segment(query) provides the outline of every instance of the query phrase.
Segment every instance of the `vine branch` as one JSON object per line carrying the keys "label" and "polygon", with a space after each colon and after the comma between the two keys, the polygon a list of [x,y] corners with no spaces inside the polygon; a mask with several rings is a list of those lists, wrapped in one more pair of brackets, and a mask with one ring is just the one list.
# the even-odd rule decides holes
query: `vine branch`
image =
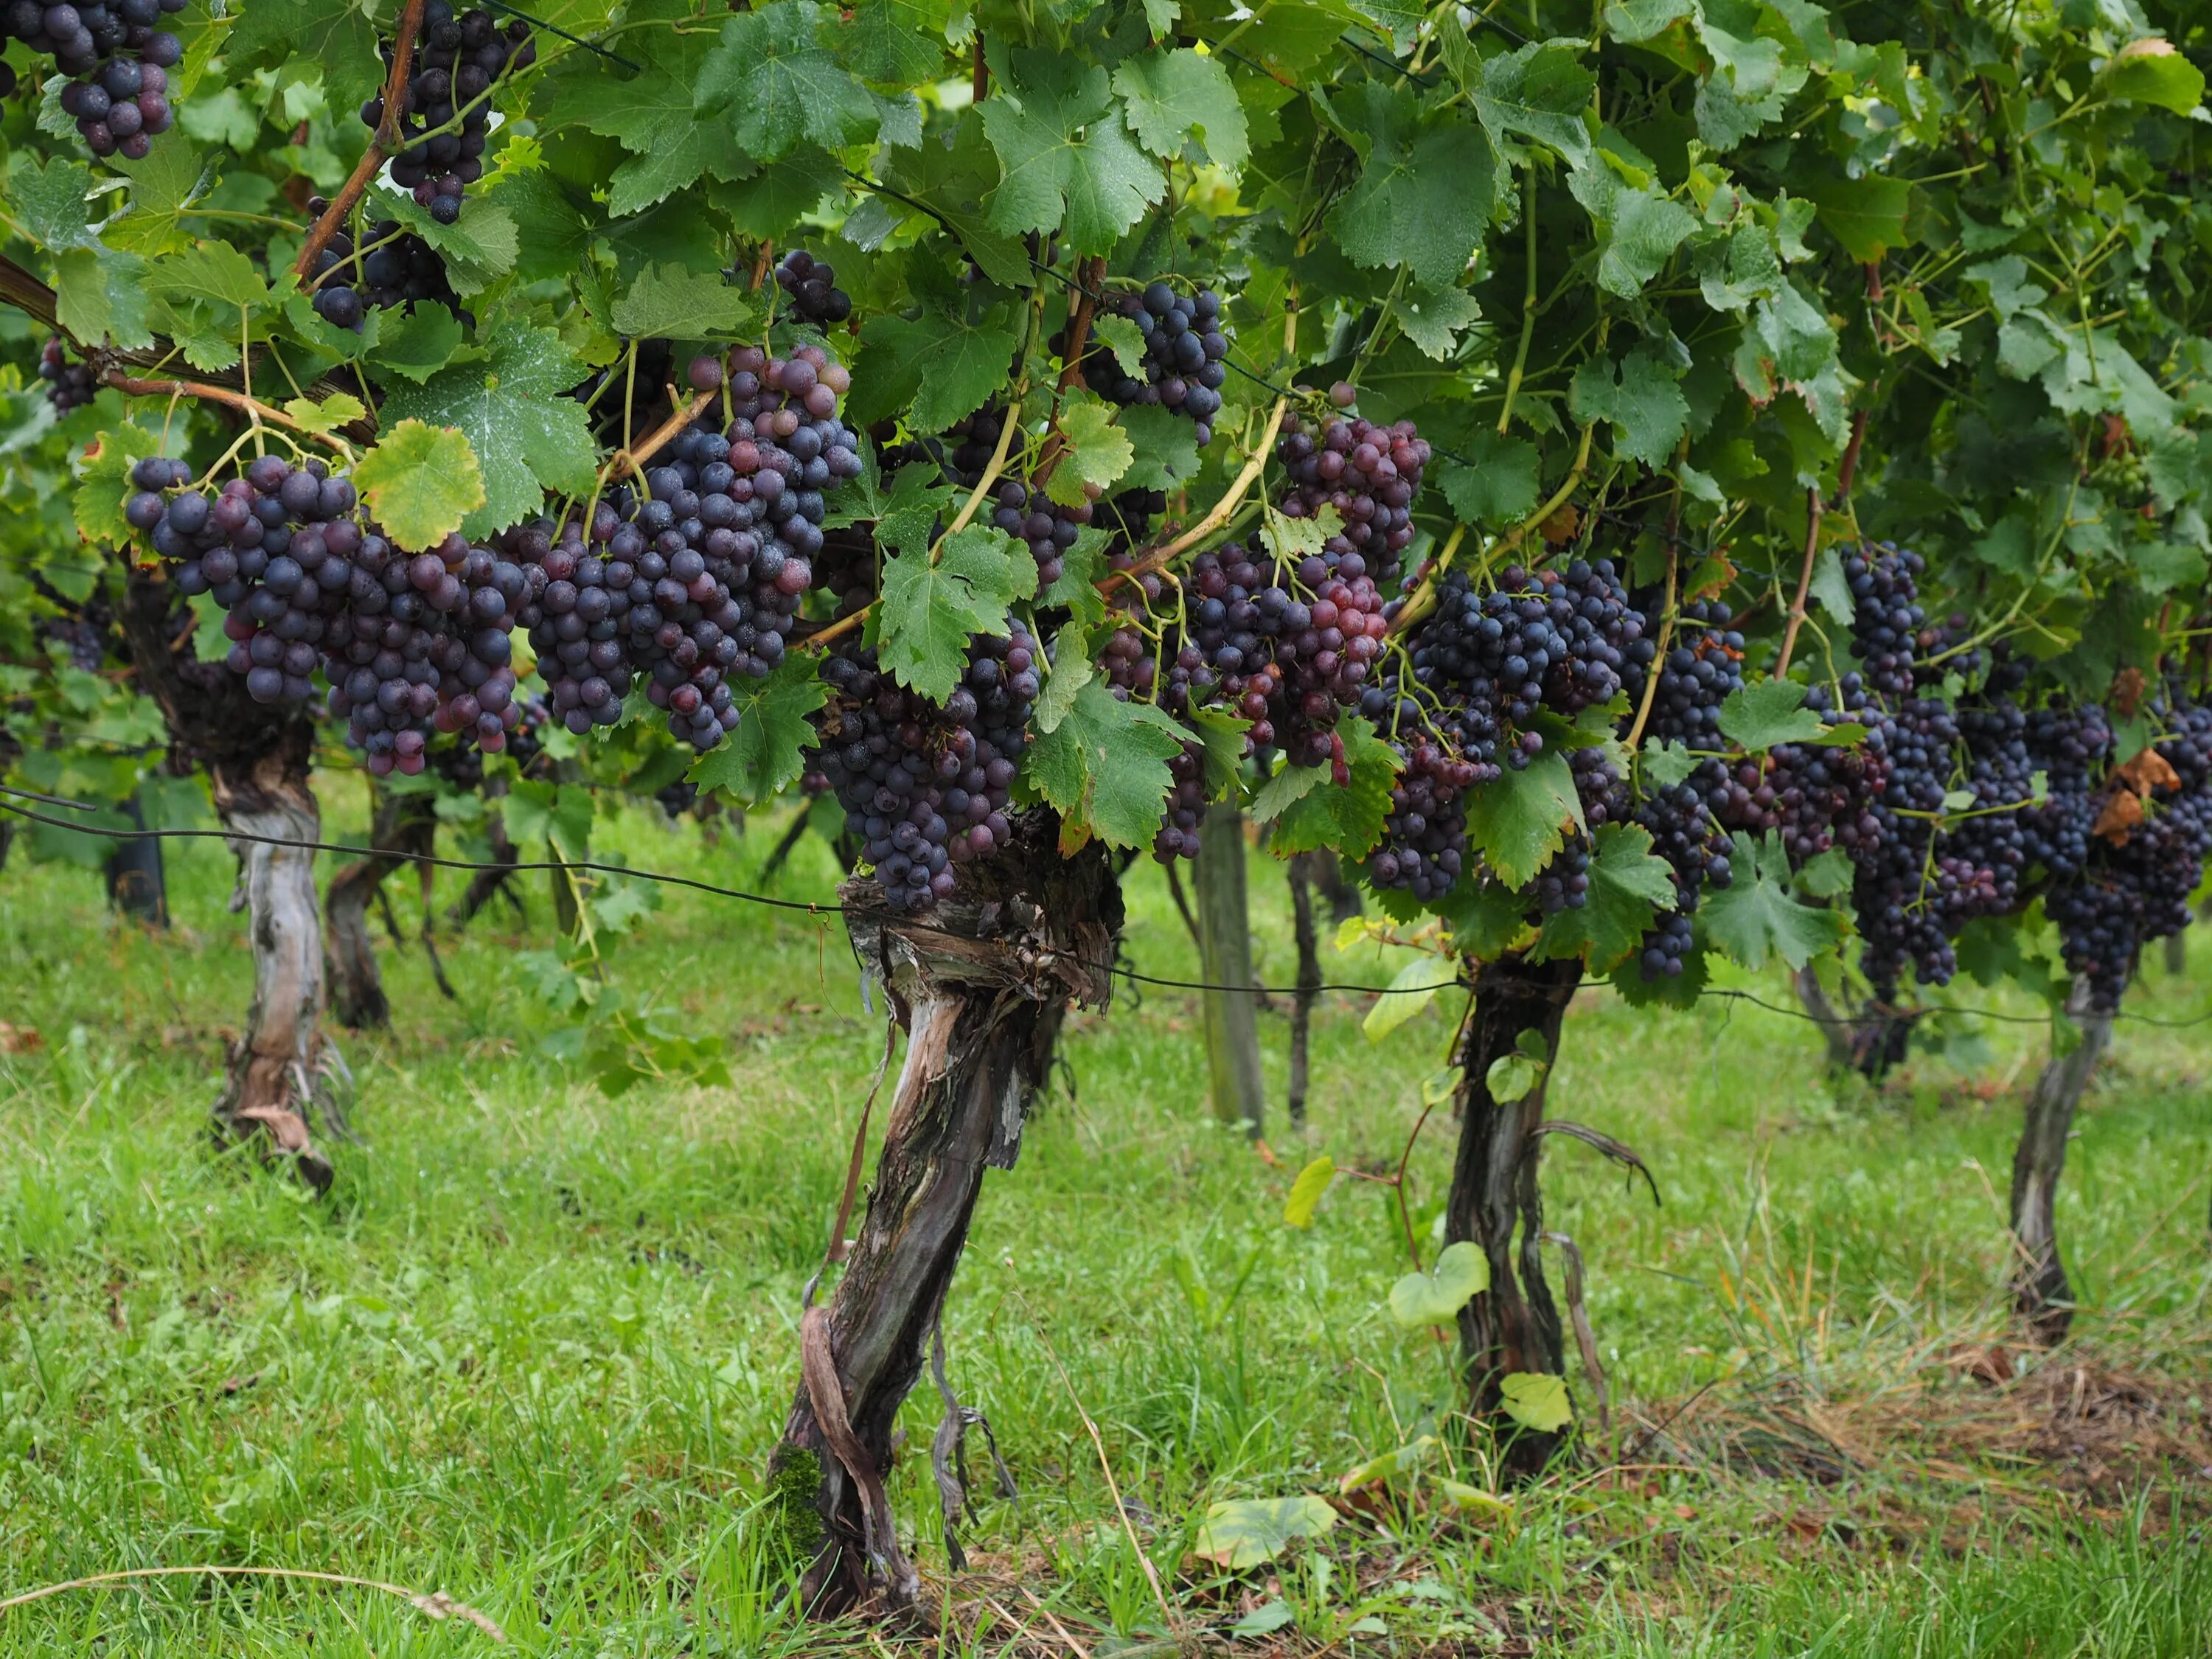
{"label": "vine branch", "polygon": [[1778,680],[1786,678],[1796,642],[1805,619],[1809,587],[1820,542],[1820,531],[1824,511],[1822,495],[1817,483],[1808,489],[1808,526],[1800,574],[1788,617],[1773,678]]}
{"label": "vine branch", "polygon": [[398,147],[401,118],[411,73],[414,49],[425,8],[425,0],[407,0],[397,25],[392,64],[382,94],[380,118],[356,167],[312,228],[293,266],[294,274],[304,283],[313,273],[314,265],[390,154]]}

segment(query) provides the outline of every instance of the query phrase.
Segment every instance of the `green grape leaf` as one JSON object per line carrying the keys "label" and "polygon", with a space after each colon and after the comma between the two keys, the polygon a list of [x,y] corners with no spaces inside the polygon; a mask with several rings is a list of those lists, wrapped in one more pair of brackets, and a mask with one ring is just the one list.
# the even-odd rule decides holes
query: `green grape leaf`
{"label": "green grape leaf", "polygon": [[204,162],[192,145],[179,137],[154,146],[149,155],[138,162],[125,164],[131,180],[129,210],[104,227],[100,236],[110,246],[151,258],[178,253],[192,245],[192,237],[184,225],[184,210],[216,184],[216,167],[212,158]]}
{"label": "green grape leaf", "polygon": [[78,465],[78,484],[72,501],[76,526],[87,540],[95,545],[128,545],[138,536],[124,518],[124,507],[135,490],[130,475],[137,460],[161,452],[156,435],[136,425],[125,424],[102,431]]}
{"label": "green grape leaf", "polygon": [[1370,1041],[1378,1042],[1431,1006],[1437,991],[1458,982],[1458,964],[1451,957],[1425,953],[1400,969],[1364,1018],[1362,1029]]}
{"label": "green grape leaf", "polygon": [[[380,84],[384,75],[378,57],[378,32],[369,10],[350,0],[254,0],[252,5],[239,9],[235,23],[221,44],[222,55],[232,76],[242,79],[253,69],[281,70],[294,61],[313,64],[320,70],[331,108],[351,115]],[[365,139],[366,131],[356,126],[353,131]]]}
{"label": "green grape leaf", "polygon": [[1793,970],[1839,943],[1848,927],[1839,912],[1806,906],[1792,896],[1790,863],[1778,836],[1771,832],[1760,842],[1739,831],[1733,836],[1732,880],[1729,888],[1705,892],[1699,913],[1705,932],[1719,947],[1741,965],[1756,970],[1777,955]]}
{"label": "green grape leaf", "polygon": [[944,70],[947,48],[944,33],[949,10],[943,3],[916,3],[915,0],[859,0],[831,37],[832,46],[846,67],[865,80],[885,85],[904,87],[936,79]]}
{"label": "green grape leaf", "polygon": [[1832,177],[1805,182],[1801,193],[1815,204],[1817,218],[1855,261],[1864,264],[1878,261],[1890,249],[1904,246],[1907,240],[1906,222],[1912,206],[1913,185],[1907,179],[1872,173],[1856,179]]}
{"label": "green grape leaf", "polygon": [[882,666],[901,684],[939,703],[952,694],[965,671],[970,635],[1007,635],[1010,608],[1014,601],[1034,594],[1037,565],[1025,546],[995,528],[970,525],[946,537],[933,560],[924,550],[906,551],[887,561],[883,568],[880,606],[870,621]]}
{"label": "green grape leaf", "polygon": [[816,39],[817,26],[836,14],[810,0],[780,0],[724,21],[719,44],[702,64],[694,92],[695,106],[702,117],[728,112],[729,131],[745,152],[760,161],[775,161],[804,142],[834,150],[868,132],[877,123],[876,106],[864,88]]}
{"label": "green grape leaf", "polygon": [[1340,247],[1358,266],[1403,268],[1418,283],[1434,290],[1455,286],[1474,252],[1494,204],[1496,160],[1489,140],[1480,127],[1447,116],[1424,130],[1413,98],[1377,81],[1365,81],[1345,96],[1346,137],[1363,160],[1361,174],[1331,213],[1328,225]]}
{"label": "green grape leaf", "polygon": [[627,338],[660,337],[680,341],[736,339],[753,332],[759,314],[743,292],[718,275],[702,274],[675,264],[648,264],[612,307],[608,321],[616,333]]}
{"label": "green grape leaf", "polygon": [[1468,793],[1468,842],[1508,886],[1524,888],[1564,845],[1566,833],[1585,829],[1581,807],[1565,754],[1557,748],[1547,748],[1522,770],[1509,769],[1497,781]]}
{"label": "green grape leaf", "polygon": [[451,362],[464,338],[459,319],[445,306],[428,301],[414,302],[403,313],[394,307],[375,314],[380,327],[368,361],[374,368],[420,384]]}
{"label": "green grape leaf", "polygon": [[1668,789],[1683,782],[1700,763],[1685,743],[1647,738],[1642,751],[1638,768],[1646,786]]}
{"label": "green grape leaf", "polygon": [[1328,1189],[1336,1170],[1333,1158],[1325,1153],[1307,1164],[1295,1178],[1285,1201],[1283,1217],[1285,1225],[1302,1230],[1311,1226],[1319,1202]]}
{"label": "green grape leaf", "polygon": [[1639,344],[1617,364],[1600,356],[1586,359],[1577,368],[1569,388],[1569,410],[1577,422],[1604,421],[1612,424],[1615,453],[1656,470],[1664,467],[1689,423],[1689,404],[1674,374],[1653,348]]}
{"label": "green grape leaf", "polygon": [[731,684],[740,720],[720,744],[700,755],[684,776],[704,791],[724,791],[746,805],[763,804],[779,795],[805,773],[806,750],[817,739],[809,718],[826,702],[830,688],[818,674],[817,658],[794,651],[763,678],[740,678]]}
{"label": "green grape leaf", "polygon": [[456,428],[430,426],[416,418],[398,421],[355,467],[354,481],[374,516],[399,548],[415,552],[433,550],[486,502],[482,471],[465,434]]}
{"label": "green grape leaf", "polygon": [[1164,406],[1139,404],[1121,410],[1117,422],[1133,445],[1133,459],[1120,482],[1121,489],[1161,489],[1172,494],[1197,476],[1200,465],[1193,422]]}
{"label": "green grape leaf", "polygon": [[1606,0],[1603,13],[1606,29],[1613,40],[1630,44],[1650,40],[1677,22],[1694,15],[1697,0]]}
{"label": "green grape leaf", "polygon": [[1622,298],[1635,299],[1698,227],[1697,216],[1651,185],[1636,189],[1626,185],[1602,158],[1569,174],[1570,190],[1590,216],[1599,237],[1598,286]]}
{"label": "green grape leaf", "polygon": [[1669,866],[1654,854],[1650,831],[1637,824],[1607,824],[1595,831],[1589,871],[1589,886],[1582,907],[1560,910],[1545,920],[1536,952],[1545,959],[1583,957],[1593,975],[1603,975],[1637,952],[1657,912],[1674,908],[1678,901]]}
{"label": "green grape leaf", "polygon": [[593,798],[587,788],[574,786],[564,787],[538,780],[514,778],[503,811],[506,830],[515,842],[525,845],[542,842],[552,848],[564,860],[573,862],[588,859],[594,811]]}
{"label": "green grape leaf", "polygon": [[1005,171],[990,210],[990,224],[1005,234],[1062,232],[1073,252],[1106,252],[1162,194],[1164,181],[1127,133],[1111,94],[1107,70],[1068,55],[1024,49],[1012,53],[1013,83],[983,105],[982,125]]}
{"label": "green grape leaf", "polygon": [[1480,320],[1480,308],[1473,295],[1456,287],[1433,290],[1416,288],[1406,295],[1394,313],[1401,330],[1426,356],[1440,362],[1449,357],[1455,349],[1461,333]]}
{"label": "green grape leaf", "polygon": [[1044,735],[1054,732],[1065,719],[1081,689],[1097,678],[1097,666],[1093,659],[1091,629],[1078,618],[1062,624],[1054,638],[1048,677],[1031,713],[1032,732]]}
{"label": "green grape leaf", "polygon": [[1807,688],[1791,680],[1768,680],[1738,686],[1723,703],[1718,718],[1720,732],[1747,751],[1757,752],[1784,744],[1818,741],[1826,732],[1819,713],[1804,706]]}
{"label": "green grape leaf", "polygon": [[1533,138],[1576,163],[1589,156],[1591,139],[1583,118],[1591,103],[1597,76],[1576,59],[1581,44],[1541,40],[1482,62],[1480,80],[1468,88],[1470,101],[1493,142],[1503,150],[1512,136]]}
{"label": "green grape leaf", "polygon": [[1527,1428],[1544,1433],[1558,1433],[1572,1420],[1572,1407],[1563,1377],[1542,1373],[1509,1373],[1500,1381],[1501,1404],[1507,1415]]}
{"label": "green grape leaf", "polygon": [[1186,736],[1170,717],[1149,702],[1115,700],[1104,684],[1094,678],[1082,687],[1055,729],[1034,741],[1024,762],[1024,776],[1041,794],[1073,823],[1085,825],[1111,847],[1148,847],[1159,830],[1172,779],[1167,762],[1181,751]]}
{"label": "green grape leaf", "polygon": [[1532,443],[1484,428],[1458,448],[1465,461],[1440,457],[1438,483],[1446,500],[1462,523],[1496,526],[1521,519],[1536,507],[1540,495],[1537,448]]}
{"label": "green grape leaf", "polygon": [[1350,782],[1340,787],[1330,781],[1328,766],[1310,769],[1319,775],[1324,786],[1301,794],[1283,810],[1270,844],[1279,855],[1330,847],[1354,862],[1365,858],[1380,839],[1398,769],[1397,754],[1363,718],[1346,717],[1337,728],[1344,744]]}
{"label": "green grape leaf", "polygon": [[147,262],[134,254],[79,248],[58,255],[54,261],[57,321],[72,339],[89,343],[105,341],[119,349],[143,349],[151,344],[155,336],[150,325]]}
{"label": "green grape leaf", "polygon": [[1112,76],[1113,88],[1124,101],[1124,116],[1131,133],[1145,149],[1163,158],[1177,157],[1194,132],[1201,135],[1206,154],[1213,162],[1232,172],[1241,167],[1249,154],[1246,116],[1229,76],[1218,58],[1187,48],[1143,53],[1123,60]]}
{"label": "green grape leaf", "polygon": [[224,242],[203,242],[179,254],[161,260],[149,268],[149,290],[172,299],[199,300],[228,310],[253,310],[269,303],[270,289],[260,273],[245,254]]}
{"label": "green grape leaf", "polygon": [[482,468],[487,502],[464,522],[464,533],[480,538],[541,510],[546,490],[580,495],[592,488],[598,458],[584,408],[567,393],[585,378],[585,370],[552,331],[517,320],[495,325],[479,343],[481,356],[441,370],[421,385],[390,387],[381,416],[387,422],[414,418],[431,426],[459,428]]}
{"label": "green grape leaf", "polygon": [[1103,313],[1094,317],[1091,325],[1092,337],[1107,347],[1123,372],[1135,378],[1145,374],[1145,337],[1134,321],[1115,313]]}
{"label": "green grape leaf", "polygon": [[2132,40],[2112,56],[2097,78],[2106,96],[2122,101],[2148,105],[2185,115],[2191,114],[2201,103],[2206,85],[2206,76],[2167,40],[2154,36]]}
{"label": "green grape leaf", "polygon": [[88,196],[92,182],[90,168],[82,162],[56,159],[41,165],[34,155],[25,155],[22,164],[6,185],[6,199],[21,234],[50,252],[58,254],[75,249],[98,249],[101,244],[91,229],[91,211]]}
{"label": "green grape leaf", "polygon": [[1395,1321],[1404,1328],[1413,1329],[1449,1323],[1474,1297],[1489,1291],[1492,1282],[1490,1265],[1480,1245],[1468,1239],[1447,1244],[1430,1271],[1408,1273],[1395,1280],[1389,1294],[1389,1308]]}
{"label": "green grape leaf", "polygon": [[1088,498],[1082,485],[1111,486],[1127,471],[1134,455],[1133,445],[1104,404],[1094,399],[1071,400],[1062,405],[1059,428],[1067,447],[1047,485],[1047,496],[1061,506],[1077,506]]}
{"label": "green grape leaf", "polygon": [[917,432],[936,433],[980,408],[1006,383],[1010,362],[1020,341],[1009,308],[999,306],[972,324],[963,317],[930,309],[915,320],[889,314],[871,318],[862,329],[865,371],[856,378],[855,422],[864,424],[903,410]]}

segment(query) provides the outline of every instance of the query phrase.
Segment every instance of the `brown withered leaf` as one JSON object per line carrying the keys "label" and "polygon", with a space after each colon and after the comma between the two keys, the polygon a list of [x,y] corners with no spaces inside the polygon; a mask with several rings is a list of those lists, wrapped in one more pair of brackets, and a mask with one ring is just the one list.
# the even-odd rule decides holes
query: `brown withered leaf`
{"label": "brown withered leaf", "polygon": [[34,1027],[18,1027],[0,1020],[0,1054],[34,1054],[41,1051],[45,1046],[43,1036]]}
{"label": "brown withered leaf", "polygon": [[2138,710],[2146,685],[2146,678],[2140,668],[2131,665],[2121,669],[2115,678],[2112,692],[2117,709],[2123,719],[2133,719]]}
{"label": "brown withered leaf", "polygon": [[2147,748],[2117,769],[2116,775],[2139,796],[2147,798],[2154,788],[2179,789],[2181,781],[2172,763],[2154,749]]}
{"label": "brown withered leaf", "polygon": [[2093,833],[2116,846],[2124,846],[2135,827],[2140,824],[2145,816],[2142,799],[2130,789],[2123,788],[2113,791],[2093,825]]}
{"label": "brown withered leaf", "polygon": [[1570,501],[1563,505],[1541,523],[1540,529],[1543,540],[1550,546],[1559,547],[1572,540],[1580,529],[1582,520],[1581,510]]}

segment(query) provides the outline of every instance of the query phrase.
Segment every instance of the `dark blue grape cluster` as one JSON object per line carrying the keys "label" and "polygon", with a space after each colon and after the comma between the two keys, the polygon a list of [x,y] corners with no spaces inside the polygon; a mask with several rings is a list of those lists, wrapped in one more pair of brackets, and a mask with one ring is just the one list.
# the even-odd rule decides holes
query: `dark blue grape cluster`
{"label": "dark blue grape cluster", "polygon": [[821,670],[834,695],[818,719],[820,769],[847,811],[847,830],[860,841],[892,908],[908,914],[927,910],[954,890],[957,866],[988,858],[1009,840],[1011,787],[1027,742],[1027,723],[1039,685],[1035,641],[1018,620],[1006,638],[973,636],[963,679],[941,707],[880,672],[872,648],[855,646],[831,654]]}
{"label": "dark blue grape cluster", "polygon": [[1179,752],[1168,761],[1171,785],[1164,805],[1161,827],[1154,838],[1153,856],[1164,866],[1176,858],[1194,859],[1199,852],[1201,830],[1208,807],[1206,749],[1200,742],[1186,742]]}
{"label": "dark blue grape cluster", "polygon": [[728,424],[696,424],[677,437],[666,461],[647,470],[643,498],[624,489],[598,505],[590,520],[530,526],[518,554],[544,578],[522,617],[558,714],[573,732],[617,723],[633,679],[641,679],[648,702],[666,711],[673,735],[701,750],[714,747],[739,720],[730,678],[766,677],[781,660],[801,598],[811,587],[830,490],[860,472],[856,437],[836,416],[850,374],[815,344],[775,360],[754,347],[692,363],[689,377],[700,391],[726,390]]}
{"label": "dark blue grape cluster", "polygon": [[848,294],[836,286],[834,268],[804,249],[791,249],[779,260],[774,276],[780,289],[790,297],[792,312],[803,321],[823,328],[845,322],[851,315],[852,301]]}
{"label": "dark blue grape cluster", "polygon": [[[459,14],[447,0],[429,0],[422,15],[399,127],[404,146],[390,164],[392,179],[441,224],[453,224],[461,215],[463,189],[482,179],[492,111],[488,95],[496,81],[508,71],[528,67],[537,58],[529,23],[516,16],[502,27],[494,12],[482,8]],[[374,130],[386,113],[381,92],[362,106],[361,120]],[[380,47],[388,71],[396,52],[392,42]]]}
{"label": "dark blue grape cluster", "polygon": [[355,487],[313,459],[296,466],[276,455],[262,455],[211,496],[194,488],[184,463],[155,456],[137,463],[125,517],[176,569],[178,589],[188,597],[205,592],[224,610],[230,665],[259,702],[305,702],[319,667],[327,674],[331,714],[343,718],[373,775],[421,772],[430,732],[471,732],[485,750],[496,752],[518,720],[508,634],[529,585],[524,570],[454,534],[436,548],[409,556],[360,519]]}
{"label": "dark blue grape cluster", "polygon": [[1467,827],[1467,792],[1476,782],[1477,767],[1425,735],[1416,735],[1393,744],[1401,763],[1382,836],[1366,867],[1370,883],[1380,889],[1406,890],[1420,902],[1434,902],[1449,894],[1464,869]]}
{"label": "dark blue grape cluster", "polygon": [[1868,544],[1844,558],[1843,570],[1855,603],[1850,645],[1873,690],[1887,697],[1903,697],[1911,693],[1920,634],[1926,617],[1917,600],[1917,580],[1924,572],[1924,562],[1917,553],[1887,544]]}
{"label": "dark blue grape cluster", "polygon": [[1006,478],[997,486],[994,521],[997,528],[1026,544],[1037,566],[1040,590],[1060,580],[1065,556],[1093,519],[1093,507],[1086,501],[1070,506],[1052,501],[1043,489],[1015,478]]}
{"label": "dark blue grape cluster", "polygon": [[1212,420],[1222,407],[1228,342],[1224,331],[1220,297],[1209,288],[1184,297],[1164,282],[1154,282],[1138,295],[1108,295],[1105,310],[1134,323],[1144,338],[1141,374],[1125,371],[1110,349],[1094,331],[1081,366],[1085,386],[1105,399],[1121,404],[1159,404],[1193,420],[1200,447],[1211,441]]}
{"label": "dark blue grape cluster", "polygon": [[[362,329],[367,311],[423,302],[440,303],[467,318],[451,284],[444,261],[427,242],[388,220],[368,226],[357,250],[351,234],[342,228],[336,232],[315,259],[313,307],[327,323],[357,332]],[[309,210],[319,216],[328,205],[320,198],[310,199]]]}
{"label": "dark blue grape cluster", "polygon": [[[1650,789],[1633,818],[1652,836],[1655,853],[1670,866],[1676,894],[1675,911],[1661,915],[1644,938],[1639,962],[1647,980],[1680,976],[1694,941],[1690,919],[1705,889],[1726,889],[1733,879],[1731,838],[1714,810],[1731,792],[1730,768],[1721,758],[1700,758],[1680,782]],[[1720,748],[1719,709],[1729,696],[1742,685],[1743,639],[1725,602],[1693,600],[1682,606],[1668,651],[1659,666],[1646,732],[1654,740],[1705,749]]]}
{"label": "dark blue grape cluster", "polygon": [[[58,94],[61,109],[74,119],[87,147],[96,156],[141,160],[150,153],[151,140],[167,131],[174,118],[168,98],[167,70],[181,63],[184,50],[178,36],[157,27],[163,15],[185,10],[185,0],[88,0],[82,6],[68,0],[10,0],[5,13],[5,32],[36,53],[50,53],[70,83]],[[15,89],[14,70],[2,66],[6,76],[0,96]]]}

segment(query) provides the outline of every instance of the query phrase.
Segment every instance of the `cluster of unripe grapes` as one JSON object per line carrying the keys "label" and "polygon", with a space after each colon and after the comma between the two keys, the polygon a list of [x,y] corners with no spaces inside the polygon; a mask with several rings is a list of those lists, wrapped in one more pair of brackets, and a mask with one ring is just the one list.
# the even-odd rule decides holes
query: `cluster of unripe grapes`
{"label": "cluster of unripe grapes", "polygon": [[[510,70],[526,68],[536,60],[529,24],[518,16],[501,27],[494,12],[482,8],[459,14],[447,0],[428,0],[422,15],[398,126],[404,146],[391,162],[392,178],[441,224],[455,223],[462,211],[462,191],[482,177],[491,112],[488,94],[495,81]],[[385,118],[384,98],[380,92],[362,106],[361,120],[374,130]],[[396,43],[380,47],[388,70],[394,58]]]}
{"label": "cluster of unripe grapes", "polygon": [[[52,54],[60,72],[71,79],[59,94],[60,106],[75,121],[88,149],[96,156],[141,160],[149,153],[151,140],[167,131],[173,118],[167,96],[167,72],[184,55],[179,37],[157,27],[162,15],[184,10],[185,0],[88,0],[82,6],[67,0],[11,0],[4,13],[5,33],[36,52]],[[13,69],[0,64],[0,97],[15,90]]]}

